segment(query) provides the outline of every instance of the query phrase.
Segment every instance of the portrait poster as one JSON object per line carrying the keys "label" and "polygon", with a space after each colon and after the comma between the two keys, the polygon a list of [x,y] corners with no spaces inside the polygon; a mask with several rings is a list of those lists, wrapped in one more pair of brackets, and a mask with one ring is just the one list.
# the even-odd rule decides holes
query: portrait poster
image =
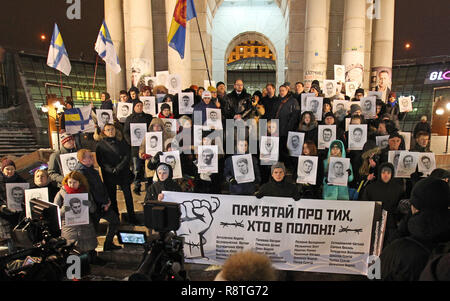
{"label": "portrait poster", "polygon": [[192,114],[193,112],[194,98],[193,92],[181,92],[178,97],[178,106],[179,114]]}
{"label": "portrait poster", "polygon": [[195,125],[194,124],[193,129],[194,134],[193,132],[194,137],[193,138],[194,142],[194,146],[197,146],[202,145],[202,141],[203,131],[207,129],[204,129],[204,126],[200,125]]}
{"label": "portrait poster", "polygon": [[82,225],[89,224],[89,206],[88,193],[81,193],[77,194],[65,194],[64,199],[64,208],[65,210],[64,215],[65,225],[68,226]]}
{"label": "portrait poster", "polygon": [[117,105],[117,119],[122,123],[124,123],[127,117],[131,115],[133,112],[133,105],[132,103],[120,102]]}
{"label": "portrait poster", "polygon": [[317,174],[318,164],[318,157],[316,156],[299,156],[298,160],[297,173],[297,178],[296,182],[298,183],[305,184],[316,185]]}
{"label": "portrait poster", "polygon": [[386,148],[388,145],[389,135],[385,135],[381,136],[376,136],[376,146],[380,147],[381,148]]}
{"label": "portrait poster", "polygon": [[362,150],[364,145],[367,141],[367,124],[350,124],[349,127],[349,150]]}
{"label": "portrait poster", "polygon": [[75,152],[73,153],[60,154],[60,160],[62,168],[63,176],[65,176],[71,172],[76,170],[76,167],[78,163],[77,153]]}
{"label": "portrait poster", "polygon": [[207,116],[206,125],[211,129],[223,129],[222,124],[221,109],[207,108],[206,109],[206,118]]}
{"label": "portrait poster", "polygon": [[345,64],[346,68],[346,77],[345,82],[356,82],[358,87],[362,86],[363,82],[364,72],[364,51],[345,51],[343,55],[342,61],[347,63]]}
{"label": "portrait poster", "polygon": [[337,86],[336,81],[332,80],[324,80],[324,87],[323,92],[324,90],[325,97],[330,98],[336,95],[337,90]]}
{"label": "portrait poster", "polygon": [[7,204],[8,209],[12,211],[18,212],[22,212],[24,207],[25,207],[25,190],[29,188],[30,184],[28,183],[6,183],[5,186],[6,190]]}
{"label": "portrait poster", "polygon": [[412,102],[411,96],[405,97],[406,96],[401,96],[398,101],[399,105],[400,112],[409,112],[413,111]]}
{"label": "portrait poster", "polygon": [[321,121],[322,119],[323,101],[323,97],[307,97],[306,100],[306,107],[304,110],[302,107],[302,113],[306,111],[314,112],[313,113],[317,121]]}
{"label": "portrait poster", "polygon": [[102,131],[106,124],[112,124],[114,123],[113,116],[113,110],[107,109],[97,109],[96,112],[97,119],[98,125]]}
{"label": "portrait poster", "polygon": [[277,162],[278,162],[279,156],[279,137],[267,136],[261,136],[260,145],[260,164],[263,165],[272,165]]}
{"label": "portrait poster", "polygon": [[301,155],[302,153],[304,141],[305,134],[306,133],[289,131],[288,133],[287,146],[290,156],[297,157]]}
{"label": "portrait poster", "polygon": [[181,76],[178,74],[170,74],[168,78],[168,90],[169,94],[175,95],[176,94],[182,91],[182,85]]}
{"label": "portrait poster", "polygon": [[351,119],[352,118],[349,117],[345,118],[345,131],[349,131],[349,127],[351,120]]}
{"label": "portrait poster", "polygon": [[302,93],[301,96],[301,108],[302,114],[305,110],[306,112],[306,105],[307,107],[306,100],[309,97],[316,97],[314,93]]}
{"label": "portrait poster", "polygon": [[426,152],[422,153],[418,153],[418,171],[423,173],[423,176],[427,176],[430,175],[433,170],[436,169],[436,164],[435,153],[431,152]]}
{"label": "portrait poster", "polygon": [[336,140],[336,125],[319,125],[318,130],[318,149],[324,149],[329,148],[331,142],[335,140]]}
{"label": "portrait poster", "polygon": [[350,110],[351,103],[350,101],[342,100],[335,99],[334,101],[333,99],[333,104],[332,111],[336,117],[337,118],[342,118],[346,116],[348,111]]}
{"label": "portrait poster", "polygon": [[405,148],[406,150],[410,150],[411,142],[411,132],[399,132],[401,131],[397,132],[404,138],[405,144]]}
{"label": "portrait poster", "polygon": [[145,143],[146,148],[145,153],[154,156],[159,152],[163,152],[163,132],[147,132],[145,135],[146,142]]}
{"label": "portrait poster", "polygon": [[176,151],[166,152],[163,153],[160,158],[160,162],[163,162],[171,166],[173,173],[173,179],[179,179],[183,178],[182,171],[180,155],[180,153],[177,149]]}
{"label": "portrait poster", "polygon": [[350,97],[350,99],[354,97],[355,97],[355,93],[358,88],[358,83],[356,82],[346,82],[345,85],[346,96]]}
{"label": "portrait poster", "polygon": [[151,72],[152,68],[151,64],[151,60],[142,58],[136,58],[131,60],[131,85],[129,86],[134,86],[138,88],[140,90],[147,84],[148,84],[146,80],[147,77],[151,76]]}
{"label": "portrait poster", "polygon": [[360,101],[360,105],[362,113],[365,119],[374,119],[376,116],[376,97],[374,96],[370,96],[366,97],[363,97]]}
{"label": "portrait poster", "polygon": [[164,124],[164,131],[168,133],[177,133],[177,119],[165,118],[161,118]]}
{"label": "portrait poster", "polygon": [[167,88],[169,87],[169,71],[157,71],[156,74],[157,81],[157,85],[161,85]]}
{"label": "portrait poster", "polygon": [[238,184],[247,183],[251,183],[255,181],[255,176],[253,166],[252,155],[250,154],[244,154],[242,155],[236,155],[232,156],[232,158],[234,177]]}
{"label": "portrait poster", "polygon": [[334,80],[336,81],[345,82],[345,65],[334,65]]}
{"label": "portrait poster", "polygon": [[198,173],[218,173],[218,146],[216,145],[199,145],[198,148]]}
{"label": "portrait poster", "polygon": [[[49,198],[48,187],[43,187],[45,188],[41,188],[27,189],[25,191],[25,207],[26,217],[31,218],[31,212],[30,201],[31,199],[35,199],[43,201],[50,202]],[[51,200],[52,203],[55,200]]]}
{"label": "portrait poster", "polygon": [[418,159],[419,153],[417,152],[401,152],[399,157],[397,169],[396,177],[403,178],[410,178],[411,174],[415,172],[418,164]]}
{"label": "portrait poster", "polygon": [[392,164],[393,164],[395,171],[395,178],[397,175],[397,169],[400,156],[401,153],[404,152],[409,152],[407,151],[402,151],[396,150],[398,151],[388,151],[388,162]]}
{"label": "portrait poster", "polygon": [[347,170],[349,169],[350,165],[350,159],[348,158],[336,157],[330,157],[328,168],[328,184],[330,184],[340,186],[347,186],[348,182],[348,175],[349,177]]}
{"label": "portrait poster", "polygon": [[140,100],[142,101],[143,105],[143,109],[144,113],[149,114],[153,116],[156,116],[156,100],[155,96],[140,96]]}
{"label": "portrait poster", "polygon": [[145,139],[145,135],[147,131],[147,124],[145,123],[130,123],[130,132],[131,142],[131,146],[140,146],[142,143],[143,139]]}

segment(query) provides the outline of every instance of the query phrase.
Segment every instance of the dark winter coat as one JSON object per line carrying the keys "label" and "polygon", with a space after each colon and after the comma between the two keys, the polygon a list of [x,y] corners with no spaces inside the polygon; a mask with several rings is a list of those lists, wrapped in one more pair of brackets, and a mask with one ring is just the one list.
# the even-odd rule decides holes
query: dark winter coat
{"label": "dark winter coat", "polygon": [[51,202],[52,202],[59,191],[59,188],[52,182],[50,182],[46,185],[41,187],[37,186],[34,182],[30,184],[30,189],[44,188],[48,188],[49,200]]}
{"label": "dark winter coat", "polygon": [[265,114],[260,118],[269,120],[273,118],[274,118],[275,113],[274,108],[275,106],[278,102],[278,97],[274,95],[271,99],[269,96],[266,96],[261,99],[261,103],[264,107],[265,111]]}
{"label": "dark winter coat", "polygon": [[300,111],[300,107],[298,101],[288,93],[284,98],[280,98],[276,103],[273,108],[274,116],[273,118],[279,120],[279,136],[288,136],[288,132],[294,130],[298,121],[298,115]]}
{"label": "dark winter coat", "polygon": [[414,215],[409,219],[408,226],[409,236],[398,239],[393,242],[384,249],[380,257],[381,263],[381,276],[383,280],[392,281],[416,281],[425,267],[433,250],[438,244],[450,241],[450,215],[449,211],[443,212],[423,211]]}
{"label": "dark winter coat", "polygon": [[0,241],[2,240],[11,238],[11,227],[13,227],[18,223],[21,216],[21,212],[15,213],[10,213],[5,216],[2,210],[7,207],[6,183],[25,183],[26,181],[16,173],[11,177],[6,177],[0,171]]}
{"label": "dark winter coat", "polygon": [[64,148],[62,144],[60,150],[53,153],[51,155],[48,162],[48,169],[49,179],[57,184],[58,187],[61,187],[61,183],[64,178],[63,173],[60,157],[61,154],[64,154],[77,152],[77,148],[69,149]]}
{"label": "dark winter coat", "polygon": [[[313,141],[316,145],[317,147],[318,141],[318,124],[315,118],[315,115],[311,112],[303,112],[300,117],[300,123],[299,121],[298,131],[301,132],[305,133],[305,136],[304,141],[309,141],[307,140]],[[306,114],[309,113],[310,117],[310,122],[307,126],[304,122],[305,114]]]}
{"label": "dark winter coat", "polygon": [[96,157],[99,165],[102,170],[102,174],[104,181],[110,183],[118,185],[126,185],[131,183],[133,179],[133,175],[130,169],[130,148],[124,140],[118,140],[115,138],[109,138],[105,137],[96,145]]}
{"label": "dark winter coat", "polygon": [[145,198],[145,202],[154,201],[158,200],[158,195],[163,191],[169,191],[180,192],[182,191],[180,186],[172,179],[173,175],[173,173],[172,168],[168,165],[164,163],[159,164],[163,164],[169,167],[169,174],[168,178],[164,181],[160,181],[159,177],[157,174],[158,181],[154,182],[147,190],[147,192]]}
{"label": "dark winter coat", "polygon": [[230,93],[225,96],[224,100],[225,106],[222,110],[225,119],[233,119],[236,114],[241,114],[247,110],[251,107],[251,95],[247,93],[244,88],[240,94],[238,94],[235,89]]}
{"label": "dark winter coat", "polygon": [[[193,109],[194,113],[194,116],[196,111],[200,111],[202,114],[202,118],[201,125],[202,125],[206,123],[207,118],[206,113],[206,109],[209,108],[217,109],[217,108],[216,104],[211,101],[210,102],[209,104],[206,104],[203,100],[198,103],[194,105]],[[194,118],[194,122],[198,121]],[[200,125],[201,124],[196,123],[196,125]]]}
{"label": "dark winter coat", "polygon": [[225,166],[223,175],[225,179],[229,184],[229,188],[230,194],[237,195],[254,195],[256,189],[256,185],[261,182],[261,177],[258,163],[258,159],[254,156],[252,156],[252,160],[254,173],[255,177],[255,181],[250,183],[244,183],[238,184],[237,182],[231,183],[230,182],[231,179],[235,178],[233,166],[232,156],[229,156],[225,161]]}
{"label": "dark winter coat", "polygon": [[126,141],[131,148],[131,157],[138,157],[139,150],[139,146],[131,146],[131,141],[130,126],[131,123],[145,123],[147,128],[148,128],[153,118],[152,115],[144,113],[145,112],[140,113],[137,113],[133,111],[133,114],[127,117],[124,124],[123,135]]}
{"label": "dark winter coat", "polygon": [[79,161],[75,169],[84,175],[88,181],[90,189],[89,193],[90,192],[95,203],[97,208],[101,208],[103,204],[104,205],[108,204],[109,200],[109,197],[105,186],[101,179],[99,174],[97,170],[93,166],[89,167],[85,166]]}
{"label": "dark winter coat", "polygon": [[100,107],[100,109],[105,110],[113,110],[113,104],[111,99],[110,99],[103,101]]}
{"label": "dark winter coat", "polygon": [[260,188],[255,194],[256,197],[259,198],[266,196],[277,197],[282,197],[293,198],[294,200],[298,200],[301,198],[301,194],[296,185],[286,181],[286,176],[281,182],[277,182],[271,177],[268,183],[263,184]]}

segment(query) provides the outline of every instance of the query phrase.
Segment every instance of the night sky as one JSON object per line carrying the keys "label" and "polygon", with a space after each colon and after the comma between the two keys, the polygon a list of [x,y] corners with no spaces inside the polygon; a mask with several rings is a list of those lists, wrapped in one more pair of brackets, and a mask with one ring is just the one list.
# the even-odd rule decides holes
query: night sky
{"label": "night sky", "polygon": [[[81,20],[67,20],[66,11],[69,5],[65,0],[12,0],[0,3],[0,45],[9,48],[38,51],[43,55],[47,54],[53,28],[55,21],[59,25],[67,51],[72,59],[79,59],[82,52],[84,60],[95,61],[94,46],[103,17],[103,0],[81,0]],[[396,0],[396,14],[394,36],[394,59],[416,58],[443,55],[450,55],[450,44],[449,40],[450,34],[450,0]],[[411,49],[405,51],[404,46],[406,42],[411,42]],[[48,38],[43,43],[40,39],[43,32]]]}

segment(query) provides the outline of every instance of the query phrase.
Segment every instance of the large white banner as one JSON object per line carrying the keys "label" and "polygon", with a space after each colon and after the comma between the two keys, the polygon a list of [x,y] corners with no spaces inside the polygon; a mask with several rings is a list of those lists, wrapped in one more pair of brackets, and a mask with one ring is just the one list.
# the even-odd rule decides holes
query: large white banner
{"label": "large white banner", "polygon": [[164,192],[164,201],[181,203],[181,228],[176,233],[185,239],[184,251],[186,262],[202,264],[221,265],[233,253],[250,249],[268,256],[276,269],[284,270],[367,275],[367,261],[371,247],[372,227],[375,202],[313,200],[305,199],[296,202],[292,199],[286,198],[265,197],[261,199],[251,196],[221,195],[169,192]]}

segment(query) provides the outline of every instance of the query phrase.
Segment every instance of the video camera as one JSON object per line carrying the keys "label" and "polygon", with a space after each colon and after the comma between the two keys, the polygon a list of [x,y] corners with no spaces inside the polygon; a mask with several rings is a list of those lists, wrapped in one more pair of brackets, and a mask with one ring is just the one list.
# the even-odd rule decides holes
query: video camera
{"label": "video camera", "polygon": [[145,226],[150,230],[159,231],[159,238],[147,243],[145,232],[133,231],[119,231],[119,242],[124,244],[139,245],[145,246],[144,257],[137,271],[129,277],[129,281],[183,281],[187,280],[187,275],[184,269],[184,255],[183,251],[184,239],[177,236],[173,231],[179,230],[181,214],[180,205],[176,203],[164,202],[148,202],[144,207]]}
{"label": "video camera", "polygon": [[68,245],[65,239],[61,237],[61,230],[59,209],[56,205],[36,199],[31,199],[30,205],[31,216],[25,218],[13,229],[13,236],[16,246],[24,248],[23,250],[4,256],[0,260],[0,280],[48,280],[52,281],[61,280],[65,277],[66,265],[66,260],[73,248],[75,243]]}

